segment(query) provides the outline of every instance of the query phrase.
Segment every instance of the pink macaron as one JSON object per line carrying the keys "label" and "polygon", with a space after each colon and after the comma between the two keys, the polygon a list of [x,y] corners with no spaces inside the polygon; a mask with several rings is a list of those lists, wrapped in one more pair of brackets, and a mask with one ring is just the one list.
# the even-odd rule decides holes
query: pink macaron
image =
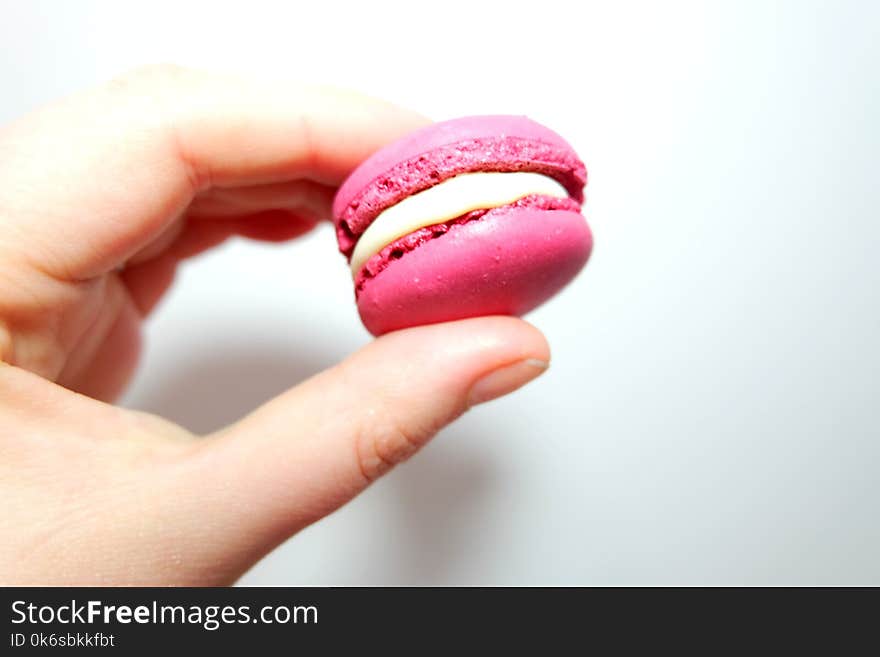
{"label": "pink macaron", "polygon": [[358,310],[365,327],[374,335],[413,326],[493,314],[522,315],[549,299],[568,283],[586,264],[592,247],[592,235],[581,212],[587,170],[570,145],[549,129],[523,116],[475,116],[429,125],[379,150],[359,166],[340,187],[332,207],[340,251],[348,257],[352,269]]}

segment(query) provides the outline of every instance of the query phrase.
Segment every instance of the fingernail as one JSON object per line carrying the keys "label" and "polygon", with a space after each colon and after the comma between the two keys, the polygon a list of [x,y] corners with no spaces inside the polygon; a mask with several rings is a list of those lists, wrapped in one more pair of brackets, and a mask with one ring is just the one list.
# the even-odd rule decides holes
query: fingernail
{"label": "fingernail", "polygon": [[538,359],[528,358],[497,369],[487,374],[473,385],[468,395],[468,405],[472,406],[492,400],[514,391],[540,375],[549,368],[549,363]]}

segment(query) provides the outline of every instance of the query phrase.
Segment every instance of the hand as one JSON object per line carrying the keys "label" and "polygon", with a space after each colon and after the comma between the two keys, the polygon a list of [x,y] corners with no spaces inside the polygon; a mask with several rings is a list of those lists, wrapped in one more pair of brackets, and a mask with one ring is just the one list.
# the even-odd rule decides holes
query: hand
{"label": "hand", "polygon": [[251,81],[167,67],[146,69],[32,114],[0,131],[0,418],[0,582],[7,584],[101,584],[210,585],[231,583],[282,540],[345,503],[392,466],[408,457],[441,428],[474,404],[505,394],[540,374],[549,358],[547,343],[536,329],[514,318],[481,318],[396,332],[376,340],[340,364],[304,382],[218,433],[200,438],[164,419],[107,404],[123,389],[137,360],[140,324],[171,283],[177,263],[234,235],[281,241],[299,235],[327,216],[334,190],[352,168],[382,144],[422,124],[424,119],[379,101],[339,90]]}

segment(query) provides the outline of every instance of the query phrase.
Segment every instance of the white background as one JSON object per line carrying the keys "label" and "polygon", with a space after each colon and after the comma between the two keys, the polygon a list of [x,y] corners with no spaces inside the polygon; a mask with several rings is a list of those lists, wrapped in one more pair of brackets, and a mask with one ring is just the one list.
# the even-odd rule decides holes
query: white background
{"label": "white background", "polygon": [[[487,112],[528,114],[561,132],[578,149],[590,171],[587,212],[597,245],[589,268],[560,296],[528,317],[549,336],[555,359],[547,376],[511,397],[476,410],[353,503],[289,541],[244,578],[246,584],[441,584],[880,583],[880,456],[878,310],[880,89],[877,3],[485,2],[237,3],[9,2],[0,6],[0,121],[139,64],[163,61],[349,85],[415,108],[437,119]],[[125,404],[163,414],[199,432],[217,428],[303,378],[339,360],[369,339],[357,320],[347,269],[328,226],[294,245],[268,246],[236,241],[183,267],[176,286],[148,328],[148,350]]]}

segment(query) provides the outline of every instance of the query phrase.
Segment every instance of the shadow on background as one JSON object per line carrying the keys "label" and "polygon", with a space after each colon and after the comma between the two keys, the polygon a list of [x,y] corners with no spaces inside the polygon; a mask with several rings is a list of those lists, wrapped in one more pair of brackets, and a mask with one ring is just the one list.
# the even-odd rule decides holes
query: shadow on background
{"label": "shadow on background", "polygon": [[265,402],[336,362],[337,354],[291,352],[289,345],[233,345],[227,348],[215,343],[204,351],[196,351],[165,376],[148,381],[137,391],[134,406],[139,410],[157,414],[177,423],[196,433],[202,434],[217,430],[239,419]]}
{"label": "shadow on background", "polygon": [[404,539],[399,549],[399,559],[385,581],[393,581],[402,585],[433,585],[448,584],[484,543],[484,532],[492,530],[484,525],[491,516],[487,508],[498,493],[498,464],[487,451],[477,448],[473,442],[480,439],[471,429],[453,427],[440,432],[435,445],[430,445],[411,462],[404,465],[391,475],[389,499],[394,501],[392,523],[398,527],[397,533]]}

